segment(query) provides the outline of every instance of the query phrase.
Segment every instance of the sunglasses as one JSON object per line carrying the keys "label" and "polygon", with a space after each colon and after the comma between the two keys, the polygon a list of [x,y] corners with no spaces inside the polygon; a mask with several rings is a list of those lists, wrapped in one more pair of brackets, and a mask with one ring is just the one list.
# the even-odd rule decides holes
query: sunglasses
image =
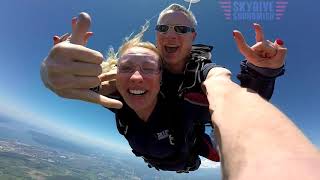
{"label": "sunglasses", "polygon": [[195,29],[191,27],[180,25],[156,25],[155,30],[161,33],[167,33],[170,28],[174,28],[175,32],[178,34],[185,34],[189,32],[195,32]]}

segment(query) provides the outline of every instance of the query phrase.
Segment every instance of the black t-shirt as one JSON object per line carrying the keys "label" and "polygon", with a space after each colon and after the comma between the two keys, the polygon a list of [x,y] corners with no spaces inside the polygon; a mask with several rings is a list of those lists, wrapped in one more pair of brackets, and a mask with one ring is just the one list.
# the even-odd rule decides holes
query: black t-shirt
{"label": "black t-shirt", "polygon": [[127,140],[134,153],[138,156],[142,156],[149,161],[150,164],[160,169],[174,171],[182,170],[189,164],[195,163],[199,159],[198,155],[193,154],[191,155],[192,146],[194,135],[194,127],[193,123],[194,115],[188,114],[185,107],[187,105],[182,101],[169,102],[164,99],[162,95],[159,95],[157,103],[153,111],[148,120],[145,122],[139,118],[137,114],[122,100],[120,99],[123,103],[123,107],[120,109],[110,109],[115,113],[118,130]]}

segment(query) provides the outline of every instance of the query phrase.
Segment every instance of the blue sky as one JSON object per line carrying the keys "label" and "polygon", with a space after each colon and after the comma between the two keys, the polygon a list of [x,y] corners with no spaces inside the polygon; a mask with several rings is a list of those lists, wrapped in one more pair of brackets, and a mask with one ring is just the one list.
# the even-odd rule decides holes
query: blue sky
{"label": "blue sky", "polygon": [[[71,18],[84,10],[91,15],[93,21],[92,28],[94,35],[88,43],[88,47],[98,50],[104,54],[111,45],[116,48],[120,45],[124,37],[135,31],[148,19],[154,16],[170,3],[176,2],[188,6],[183,0],[135,0],[118,0],[114,1],[106,0],[58,0],[54,1],[44,0],[2,0],[0,6],[1,37],[0,50],[0,113],[9,115],[41,126],[54,127],[63,134],[68,129],[73,132],[106,141],[120,147],[128,147],[126,141],[117,132],[112,113],[98,105],[72,100],[66,100],[58,97],[43,86],[39,74],[39,68],[42,61],[52,46],[52,36],[60,35],[71,30]],[[279,78],[271,101],[290,117],[315,144],[320,148],[320,121],[319,117],[320,103],[320,73],[319,68],[320,64],[318,56],[319,38],[319,19],[318,7],[320,3],[314,0],[308,0],[301,2],[288,0],[289,4],[282,19],[277,21],[262,21],[265,33],[265,37],[273,41],[276,37],[281,37],[284,41],[289,50],[288,51],[285,75]],[[196,43],[210,44],[215,46],[213,61],[228,68],[236,75],[239,71],[239,63],[243,58],[236,48],[232,35],[232,29],[239,29],[245,36],[249,44],[254,44],[254,32],[252,28],[253,21],[226,21],[217,0],[202,0],[191,7],[198,20],[198,35]],[[154,32],[152,29],[144,35],[147,40],[154,42]],[[155,23],[155,18],[151,22],[152,27]]]}

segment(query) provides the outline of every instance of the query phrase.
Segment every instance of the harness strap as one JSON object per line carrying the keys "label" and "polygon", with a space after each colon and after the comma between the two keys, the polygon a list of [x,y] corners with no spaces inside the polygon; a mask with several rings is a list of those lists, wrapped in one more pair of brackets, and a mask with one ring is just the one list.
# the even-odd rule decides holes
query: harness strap
{"label": "harness strap", "polygon": [[203,81],[201,77],[201,73],[200,73],[205,64],[210,63],[211,63],[211,52],[213,48],[214,47],[200,44],[197,44],[192,46],[191,54],[190,55],[190,59],[186,65],[186,67],[184,71],[184,79],[180,85],[179,88],[178,93],[179,97],[182,97],[185,93],[185,92],[189,91],[193,89],[197,92],[197,91],[201,91],[201,82]]}

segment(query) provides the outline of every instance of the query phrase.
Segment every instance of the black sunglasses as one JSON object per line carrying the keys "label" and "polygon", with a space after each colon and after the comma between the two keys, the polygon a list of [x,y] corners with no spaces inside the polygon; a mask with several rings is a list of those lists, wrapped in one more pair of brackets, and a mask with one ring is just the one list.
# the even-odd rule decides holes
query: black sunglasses
{"label": "black sunglasses", "polygon": [[171,26],[172,27],[173,27],[176,33],[180,34],[184,34],[190,32],[195,32],[195,29],[191,27],[180,25],[156,25],[155,30],[156,30],[161,33],[167,33]]}

